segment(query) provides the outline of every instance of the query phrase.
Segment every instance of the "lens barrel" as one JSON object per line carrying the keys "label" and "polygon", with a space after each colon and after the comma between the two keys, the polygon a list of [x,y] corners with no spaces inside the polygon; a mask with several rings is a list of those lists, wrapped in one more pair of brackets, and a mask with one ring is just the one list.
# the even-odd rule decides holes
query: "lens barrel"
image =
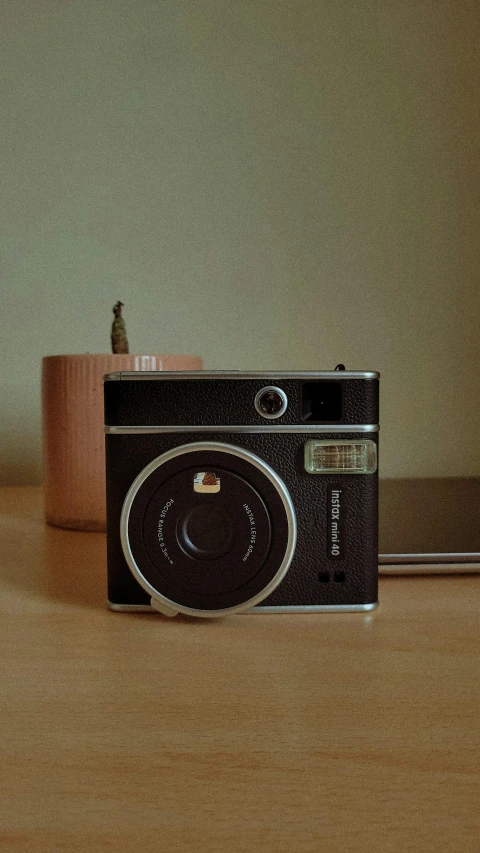
{"label": "lens barrel", "polygon": [[296,537],[295,513],[287,489],[274,470],[258,457],[246,449],[217,442],[197,442],[174,448],[151,462],[137,477],[126,496],[121,517],[121,539],[124,556],[135,578],[152,597],[179,611],[195,615],[212,616],[249,608],[267,596],[284,577],[293,556]]}

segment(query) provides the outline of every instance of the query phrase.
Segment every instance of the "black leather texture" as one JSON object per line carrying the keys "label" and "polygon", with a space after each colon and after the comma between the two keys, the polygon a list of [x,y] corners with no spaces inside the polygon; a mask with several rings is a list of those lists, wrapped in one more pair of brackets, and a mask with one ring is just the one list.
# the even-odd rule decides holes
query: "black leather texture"
{"label": "black leather texture", "polygon": [[[254,402],[257,392],[269,385],[274,385],[286,393],[288,400],[287,409],[283,415],[272,422],[276,425],[302,423],[301,404],[301,391],[304,380],[293,378],[273,379],[266,374],[264,378],[258,377],[247,379],[228,379],[130,380],[126,381],[112,380],[105,382],[105,424],[118,426],[133,425],[256,425],[264,426],[272,421],[266,421],[255,409]],[[339,380],[327,380],[341,383],[343,394],[343,414],[341,419],[323,423],[366,424],[377,424],[379,419],[378,406],[378,380],[352,379],[343,379],[339,370]]]}
{"label": "black leather texture", "polygon": [[[306,472],[304,464],[304,443],[311,438],[342,440],[341,433],[275,434],[268,432],[269,424],[262,421],[266,432],[254,434],[233,434],[211,433],[106,435],[108,581],[110,602],[118,604],[144,604],[149,602],[148,596],[131,574],[123,556],[119,532],[120,516],[125,496],[134,479],[150,461],[173,447],[203,441],[216,441],[249,449],[272,467],[287,486],[296,511],[298,530],[295,554],[286,577],[268,599],[261,602],[261,606],[342,605],[375,603],[377,598],[378,552],[378,473],[363,475],[313,475]],[[108,415],[110,423],[115,412],[116,421],[137,424],[145,417],[157,423],[162,412],[163,423],[185,423],[186,417],[197,418],[199,409],[212,420],[213,414],[221,424],[227,422],[222,407],[226,388],[219,388],[206,400],[204,383],[196,380],[190,389],[186,383],[165,382],[159,384],[168,389],[169,410],[163,391],[157,391],[154,382],[106,382]],[[327,553],[328,486],[341,488],[345,507],[345,539],[342,559],[332,560]],[[375,422],[378,416],[378,382],[351,380],[348,391],[360,406],[364,420]],[[235,397],[228,415],[238,422],[253,422],[250,403],[255,383],[248,383],[248,405]],[[378,441],[378,434],[346,433],[343,438]],[[294,383],[281,383],[292,400],[296,389]],[[353,418],[354,408],[349,408],[351,418],[357,422],[363,420],[358,416]],[[138,406],[147,408],[147,414],[143,416]],[[148,393],[155,398],[147,406]]]}

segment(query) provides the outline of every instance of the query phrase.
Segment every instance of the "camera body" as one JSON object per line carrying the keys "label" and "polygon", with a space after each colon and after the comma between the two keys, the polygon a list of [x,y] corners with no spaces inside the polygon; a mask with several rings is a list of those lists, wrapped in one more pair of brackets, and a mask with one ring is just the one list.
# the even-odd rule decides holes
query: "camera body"
{"label": "camera body", "polygon": [[378,485],[379,373],[341,370],[319,372],[157,372],[109,373],[105,378],[108,592],[110,609],[127,611],[156,609],[168,616],[180,613],[204,617],[221,616],[238,611],[265,612],[369,610],[376,606],[378,566]]}

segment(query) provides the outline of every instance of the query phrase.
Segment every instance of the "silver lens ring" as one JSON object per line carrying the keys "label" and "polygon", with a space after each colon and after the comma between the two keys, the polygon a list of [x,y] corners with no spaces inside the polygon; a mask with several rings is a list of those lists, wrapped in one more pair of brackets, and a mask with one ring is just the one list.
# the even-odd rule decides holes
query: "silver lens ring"
{"label": "silver lens ring", "polygon": [[[287,408],[288,402],[287,396],[283,390],[275,386],[267,386],[258,391],[255,397],[254,403],[256,411],[264,418],[270,420],[279,418],[284,414]],[[262,406],[262,400],[274,395],[276,396],[279,404],[279,409],[270,413]]]}
{"label": "silver lens ring", "polygon": [[[268,464],[251,452],[243,448],[218,442],[196,442],[174,448],[154,459],[143,469],[133,482],[125,498],[120,521],[120,538],[125,559],[133,575],[145,591],[168,609],[188,615],[207,618],[218,617],[250,609],[269,595],[278,585],[287,573],[295,551],[297,529],[295,512],[291,498],[285,484]],[[252,464],[267,477],[277,492],[283,504],[286,515],[288,532],[286,549],[282,562],[275,574],[264,588],[252,598],[240,604],[220,610],[202,610],[188,607],[171,600],[159,593],[145,578],[133,556],[128,535],[128,528],[130,512],[136,496],[141,486],[153,472],[166,463],[179,456],[200,451],[219,452],[238,457]]]}

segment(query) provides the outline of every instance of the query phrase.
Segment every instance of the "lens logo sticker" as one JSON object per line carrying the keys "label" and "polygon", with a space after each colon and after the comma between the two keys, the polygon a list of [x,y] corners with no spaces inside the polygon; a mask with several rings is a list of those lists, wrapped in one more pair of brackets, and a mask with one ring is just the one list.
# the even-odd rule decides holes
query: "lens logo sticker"
{"label": "lens logo sticker", "polygon": [[195,474],[193,487],[195,492],[204,493],[216,493],[220,491],[220,478],[218,478],[214,472],[199,472]]}

